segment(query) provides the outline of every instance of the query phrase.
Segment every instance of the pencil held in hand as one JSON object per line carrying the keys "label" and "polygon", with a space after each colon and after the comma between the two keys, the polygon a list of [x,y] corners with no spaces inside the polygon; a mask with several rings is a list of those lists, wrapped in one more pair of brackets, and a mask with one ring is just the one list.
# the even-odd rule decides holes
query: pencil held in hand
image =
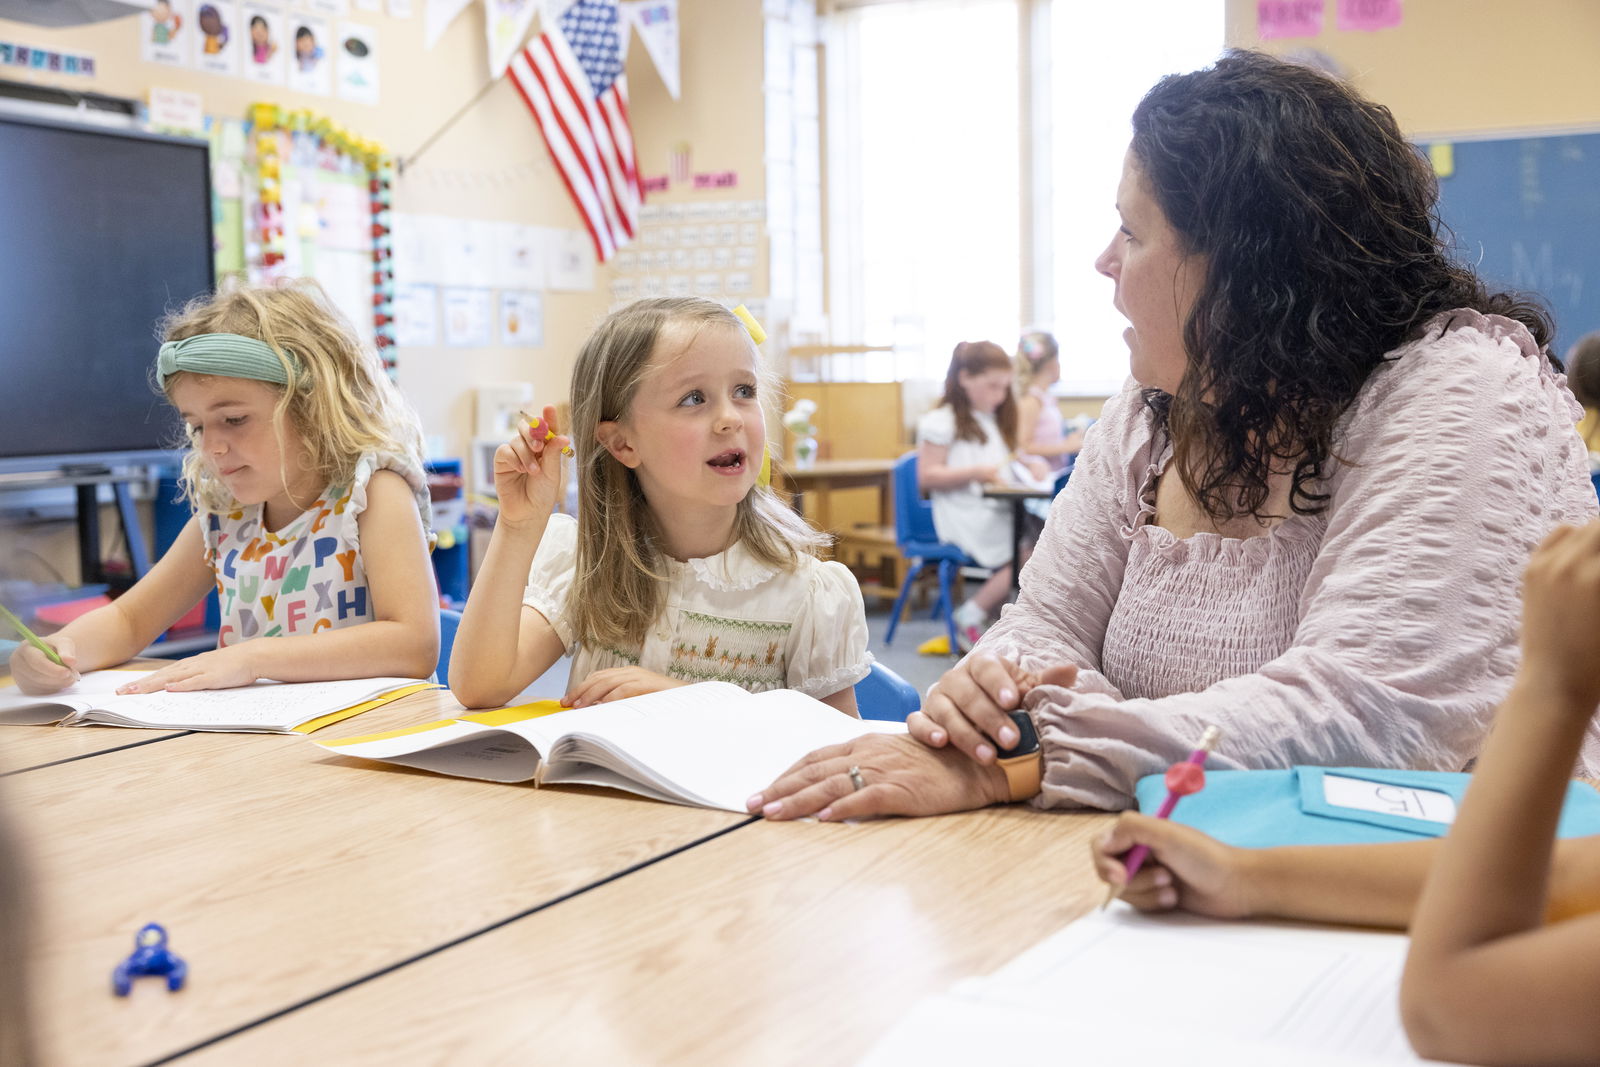
{"label": "pencil held in hand", "polygon": [[[519,414],[526,420],[532,429],[538,430],[542,423],[541,418],[519,410]],[[575,456],[574,449],[569,445],[561,447],[561,455],[568,457]],[[553,439],[556,435],[553,430],[546,427],[542,440],[547,442]]]}
{"label": "pencil held in hand", "polygon": [[[1172,764],[1167,770],[1165,778],[1168,794],[1154,817],[1161,819],[1168,819],[1181,797],[1198,792],[1204,787],[1204,762],[1221,735],[1220,727],[1208,726],[1196,747],[1185,760]],[[1126,853],[1122,860],[1126,870],[1126,885],[1138,872],[1151,851],[1147,845],[1140,844],[1135,846]],[[1113,885],[1101,907],[1105,908],[1120,895],[1121,889]]]}
{"label": "pencil held in hand", "polygon": [[3,605],[0,605],[0,616],[20,637],[43,653],[58,666],[65,666],[64,662],[54,648],[44,642],[26,626],[22,622],[18,617]]}

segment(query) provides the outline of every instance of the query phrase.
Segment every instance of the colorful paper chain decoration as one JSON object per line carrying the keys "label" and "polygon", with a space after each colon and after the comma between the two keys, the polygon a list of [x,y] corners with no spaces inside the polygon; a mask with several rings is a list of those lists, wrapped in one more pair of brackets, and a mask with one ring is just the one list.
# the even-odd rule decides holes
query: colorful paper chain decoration
{"label": "colorful paper chain decoration", "polygon": [[386,368],[392,377],[395,373],[394,347],[395,341],[394,299],[395,291],[392,251],[391,217],[392,191],[395,169],[392,157],[381,156],[369,163],[373,250],[373,275],[375,342]]}
{"label": "colorful paper chain decoration", "polygon": [[268,282],[284,277],[287,239],[283,208],[281,153],[284,135],[310,134],[321,146],[358,161],[367,171],[370,198],[373,271],[373,318],[376,346],[390,376],[396,374],[393,350],[395,340],[391,210],[394,162],[379,143],[360,138],[335,121],[305,109],[288,110],[269,102],[259,102],[250,108],[258,183],[259,215],[256,223],[261,253],[261,276]]}

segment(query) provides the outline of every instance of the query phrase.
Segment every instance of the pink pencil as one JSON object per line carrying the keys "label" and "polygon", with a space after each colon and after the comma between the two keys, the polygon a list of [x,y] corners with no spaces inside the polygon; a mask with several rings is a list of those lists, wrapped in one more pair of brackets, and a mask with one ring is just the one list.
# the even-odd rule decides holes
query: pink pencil
{"label": "pink pencil", "polygon": [[[1155,817],[1159,819],[1168,819],[1181,797],[1198,792],[1204,787],[1204,762],[1221,735],[1220,727],[1208,726],[1197,746],[1185,760],[1171,765],[1165,775],[1168,792]],[[1140,869],[1150,851],[1148,846],[1140,844],[1129,850],[1123,858],[1129,883]],[[1113,886],[1101,907],[1105,908],[1119,895],[1121,890]]]}

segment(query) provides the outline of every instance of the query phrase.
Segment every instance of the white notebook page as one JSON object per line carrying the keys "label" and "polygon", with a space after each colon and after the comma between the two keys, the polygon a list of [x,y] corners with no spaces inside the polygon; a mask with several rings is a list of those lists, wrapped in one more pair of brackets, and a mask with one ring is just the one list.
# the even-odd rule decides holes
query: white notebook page
{"label": "white notebook page", "polygon": [[1398,1016],[1399,982],[1407,941],[1403,935],[1272,923],[1224,923],[1187,916],[1142,916],[1120,903],[1113,910],[1085,917],[1032,948],[990,976],[961,982],[947,994],[923,1002],[885,1038],[865,1062],[876,1065],[904,1062],[912,1054],[932,1063],[960,1063],[963,1037],[1037,1018],[1043,1025],[1024,1024],[1023,1029],[1076,1063],[1165,1062],[1151,1057],[1154,1045],[1187,1050],[1188,1063],[1398,1064],[1423,1062],[1411,1051]]}

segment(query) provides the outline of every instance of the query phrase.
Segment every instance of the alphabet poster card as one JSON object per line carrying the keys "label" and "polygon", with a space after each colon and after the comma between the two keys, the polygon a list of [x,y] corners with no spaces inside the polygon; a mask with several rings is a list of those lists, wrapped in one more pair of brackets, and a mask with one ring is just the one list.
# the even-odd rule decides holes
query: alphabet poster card
{"label": "alphabet poster card", "polygon": [[243,66],[246,76],[252,80],[273,85],[284,85],[287,75],[287,66],[292,47],[287,18],[280,9],[257,3],[245,3],[242,10],[245,29]]}
{"label": "alphabet poster card", "polygon": [[237,76],[241,73],[240,60],[244,35],[240,6],[237,0],[203,0],[196,8],[195,30],[196,66],[203,71],[228,76]]}
{"label": "alphabet poster card", "polygon": [[192,53],[191,41],[194,36],[194,0],[155,0],[149,10],[139,16],[142,58],[146,61],[188,67]]}
{"label": "alphabet poster card", "polygon": [[332,92],[334,62],[331,56],[331,49],[334,45],[331,24],[325,19],[308,15],[294,15],[288,20],[292,30],[292,49],[289,61],[289,87],[304,92],[327,96]]}

